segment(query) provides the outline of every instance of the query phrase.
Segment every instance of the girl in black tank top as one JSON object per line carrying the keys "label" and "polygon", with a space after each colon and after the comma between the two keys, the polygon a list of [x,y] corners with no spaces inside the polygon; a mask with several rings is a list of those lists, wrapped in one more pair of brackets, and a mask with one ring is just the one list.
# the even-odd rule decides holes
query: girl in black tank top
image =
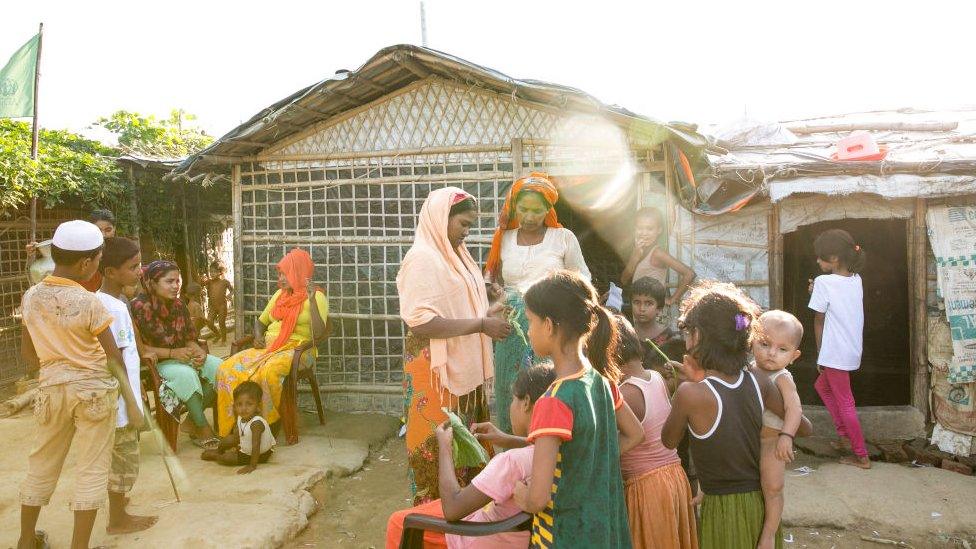
{"label": "girl in black tank top", "polygon": [[[705,282],[692,289],[682,305],[680,326],[688,351],[682,364],[674,364],[686,382],[679,386],[674,396],[671,413],[662,431],[662,440],[666,446],[674,449],[688,432],[692,457],[704,495],[701,511],[700,549],[756,549],[762,531],[764,511],[760,482],[760,434],[764,405],[780,416],[784,413],[781,395],[763,374],[749,369],[748,360],[753,322],[760,309],[748,296],[731,284]],[[782,548],[782,539],[778,532],[773,547]],[[800,429],[810,428],[809,421]]]}

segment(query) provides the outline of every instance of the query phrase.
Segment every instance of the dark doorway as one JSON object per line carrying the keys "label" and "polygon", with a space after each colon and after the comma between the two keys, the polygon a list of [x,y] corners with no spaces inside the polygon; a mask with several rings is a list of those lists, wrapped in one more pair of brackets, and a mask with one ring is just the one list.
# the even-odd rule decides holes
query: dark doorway
{"label": "dark doorway", "polygon": [[601,293],[608,289],[611,280],[619,285],[625,259],[621,250],[632,242],[635,211],[634,206],[637,202],[637,184],[628,184],[610,197],[605,193],[613,176],[592,175],[583,177],[567,178],[555,178],[560,192],[560,198],[556,205],[557,214],[560,222],[564,227],[573,231],[580,243],[584,258],[591,272],[594,286]]}
{"label": "dark doorway", "polygon": [[801,349],[802,355],[792,370],[803,404],[822,404],[813,386],[817,376],[816,365],[817,350],[813,328],[814,313],[809,308],[808,280],[820,274],[813,249],[813,243],[817,235],[827,229],[838,228],[848,231],[867,253],[867,265],[863,274],[865,327],[864,334],[864,350],[860,369],[852,374],[853,393],[858,406],[910,405],[910,371],[907,233],[905,220],[878,220],[850,219],[837,221],[822,222],[802,227],[784,237],[784,308],[798,317],[804,325],[805,335]]}

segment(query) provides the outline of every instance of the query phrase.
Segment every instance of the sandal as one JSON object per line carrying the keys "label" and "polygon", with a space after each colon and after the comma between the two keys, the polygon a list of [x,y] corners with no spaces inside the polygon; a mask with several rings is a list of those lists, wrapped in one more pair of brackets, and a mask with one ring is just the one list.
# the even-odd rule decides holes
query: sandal
{"label": "sandal", "polygon": [[192,443],[199,448],[206,450],[215,450],[219,448],[220,439],[216,437],[212,437],[204,440],[198,439],[191,439]]}

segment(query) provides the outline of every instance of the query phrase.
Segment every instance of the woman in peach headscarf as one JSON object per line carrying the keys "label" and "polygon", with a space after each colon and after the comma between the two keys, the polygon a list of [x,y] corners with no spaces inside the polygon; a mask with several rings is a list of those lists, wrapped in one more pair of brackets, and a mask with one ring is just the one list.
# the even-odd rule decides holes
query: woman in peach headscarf
{"label": "woman in peach headscarf", "polygon": [[[438,498],[438,447],[433,428],[447,419],[442,407],[454,411],[467,423],[488,421],[488,402],[484,386],[485,381],[493,376],[491,340],[507,338],[512,328],[506,320],[493,315],[489,308],[484,279],[477,264],[464,245],[464,241],[477,218],[477,205],[473,197],[459,188],[450,187],[432,191],[424,203],[419,216],[414,243],[403,259],[397,279],[401,315],[408,328],[405,344],[405,367],[406,443],[415,506]],[[465,485],[478,471],[458,470],[459,480]]]}
{"label": "woman in peach headscarf", "polygon": [[[253,348],[242,351],[225,360],[219,367],[216,375],[217,409],[220,436],[226,436],[235,425],[235,415],[233,407],[233,391],[241,383],[249,380],[258,383],[263,388],[262,416],[273,425],[280,419],[279,408],[284,378],[289,374],[295,349],[305,343],[326,337],[328,305],[324,292],[313,284],[314,265],[308,253],[299,249],[293,249],[277,265],[279,290],[272,296],[261,315],[255,320]],[[313,365],[317,356],[317,350],[314,345],[302,354],[301,361],[308,365]],[[313,294],[316,307],[310,306]]]}
{"label": "woman in peach headscarf", "polygon": [[576,236],[559,224],[555,208],[559,195],[555,186],[545,173],[534,172],[515,181],[508,193],[501,212],[486,266],[486,278],[499,295],[504,287],[505,303],[521,330],[495,345],[494,358],[495,372],[494,391],[495,395],[496,425],[507,434],[512,432],[509,409],[512,397],[511,387],[520,369],[527,367],[536,361],[527,340],[528,321],[525,315],[522,295],[532,284],[558,270],[570,270],[578,273],[588,281],[591,277]]}

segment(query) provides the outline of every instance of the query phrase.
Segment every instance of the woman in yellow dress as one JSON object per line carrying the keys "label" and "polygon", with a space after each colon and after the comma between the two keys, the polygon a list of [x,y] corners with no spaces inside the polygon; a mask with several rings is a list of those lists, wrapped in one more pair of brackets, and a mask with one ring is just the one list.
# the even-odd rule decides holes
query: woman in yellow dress
{"label": "woman in yellow dress", "polygon": [[[227,436],[235,424],[235,415],[233,407],[233,391],[241,383],[249,380],[258,383],[263,388],[262,416],[273,425],[280,420],[279,408],[284,379],[290,372],[295,349],[318,338],[326,336],[326,320],[328,313],[328,303],[324,291],[316,287],[312,281],[314,266],[308,252],[294,248],[277,265],[279,290],[272,296],[260,317],[255,321],[253,348],[242,351],[225,360],[218,369],[215,383],[219,429],[220,436]],[[304,366],[313,367],[317,356],[317,350],[314,345],[303,353],[300,359]],[[314,294],[316,307],[311,307],[311,298]]]}

